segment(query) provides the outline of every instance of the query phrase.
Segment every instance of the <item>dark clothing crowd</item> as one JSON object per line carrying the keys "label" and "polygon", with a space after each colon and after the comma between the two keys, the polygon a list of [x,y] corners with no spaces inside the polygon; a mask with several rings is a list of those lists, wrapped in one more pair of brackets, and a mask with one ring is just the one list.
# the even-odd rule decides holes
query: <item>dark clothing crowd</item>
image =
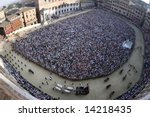
{"label": "dark clothing crowd", "polygon": [[130,55],[133,49],[123,48],[122,43],[128,40],[134,43],[135,39],[135,33],[133,29],[126,23],[117,17],[110,13],[100,9],[95,9],[95,10],[76,16],[67,19],[44,27],[32,32],[25,37],[17,40],[13,45],[13,49],[28,59],[55,73],[61,76],[69,79],[76,80],[99,77],[109,75],[125,63]]}
{"label": "dark clothing crowd", "polygon": [[18,84],[20,84],[20,86],[30,93],[30,94],[38,99],[43,100],[49,100],[56,99],[43,92],[34,86],[30,83],[24,78],[22,77],[20,73],[15,70],[12,65],[8,63],[8,61],[3,58],[3,62],[5,63],[5,67],[9,73],[10,74],[15,78]]}
{"label": "dark clothing crowd", "polygon": [[146,84],[150,82],[150,33],[143,32],[144,34],[145,48],[144,63],[142,75],[140,80],[130,89],[125,93],[117,98],[118,99],[126,100],[129,99],[133,99],[145,88]]}

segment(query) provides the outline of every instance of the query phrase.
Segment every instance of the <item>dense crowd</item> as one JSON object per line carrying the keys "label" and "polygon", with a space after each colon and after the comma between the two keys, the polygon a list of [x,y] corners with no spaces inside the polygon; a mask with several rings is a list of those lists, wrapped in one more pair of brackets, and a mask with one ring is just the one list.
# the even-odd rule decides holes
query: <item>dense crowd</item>
{"label": "dense crowd", "polygon": [[3,58],[4,64],[5,62],[5,67],[9,73],[10,74],[15,78],[18,84],[20,84],[20,86],[24,88],[26,90],[32,95],[38,99],[45,100],[49,100],[54,99],[56,98],[53,98],[47,94],[43,92],[34,86],[21,76],[21,74],[14,69],[12,65],[7,62],[8,61]]}
{"label": "dense crowd", "polygon": [[107,75],[113,72],[126,62],[132,50],[122,47],[123,42],[129,40],[134,43],[135,37],[134,30],[124,22],[117,17],[108,12],[99,9],[95,9],[95,10],[58,22],[42,28],[31,33],[26,37],[20,39],[13,44],[13,49],[17,52],[21,54],[30,60],[59,75],[67,78],[76,80],[88,78],[93,78]]}
{"label": "dense crowd", "polygon": [[120,99],[124,100],[137,98],[135,97],[145,88],[146,84],[150,83],[150,53],[149,55],[150,51],[150,32],[149,32],[146,30],[141,28],[141,27],[136,21],[132,20],[130,20],[121,15],[120,15],[109,10],[104,8],[104,10],[108,11],[117,16],[122,18],[123,19],[124,19],[133,24],[140,29],[142,30],[140,31],[143,31],[145,46],[144,61],[144,63],[142,75],[140,80],[129,90],[125,93],[115,99]]}
{"label": "dense crowd", "polygon": [[144,33],[145,49],[144,63],[143,72],[141,78],[132,88],[122,95],[117,98],[118,99],[124,99],[122,100],[130,99],[134,99],[134,97],[136,97],[145,87],[148,82],[150,82],[150,33]]}

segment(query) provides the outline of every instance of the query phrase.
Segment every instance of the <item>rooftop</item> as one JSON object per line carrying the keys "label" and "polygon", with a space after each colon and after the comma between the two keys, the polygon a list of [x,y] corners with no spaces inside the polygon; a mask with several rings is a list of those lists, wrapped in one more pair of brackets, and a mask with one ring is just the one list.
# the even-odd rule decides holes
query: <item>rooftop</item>
{"label": "rooftop", "polygon": [[30,10],[35,9],[35,7],[24,7],[20,9],[20,12],[24,12]]}
{"label": "rooftop", "polygon": [[9,24],[11,23],[7,21],[3,21],[0,25],[0,27],[4,27]]}
{"label": "rooftop", "polygon": [[7,16],[7,18],[9,21],[18,17],[20,17],[20,14],[19,16],[16,12],[16,14],[14,14]]}

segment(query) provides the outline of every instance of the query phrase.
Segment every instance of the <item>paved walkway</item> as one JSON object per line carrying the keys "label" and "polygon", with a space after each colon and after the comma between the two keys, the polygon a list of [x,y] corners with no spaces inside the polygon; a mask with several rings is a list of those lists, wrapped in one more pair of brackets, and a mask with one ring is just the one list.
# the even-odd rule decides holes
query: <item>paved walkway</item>
{"label": "paved walkway", "polygon": [[[94,99],[92,100],[101,99],[110,99],[110,93],[115,92],[111,99],[113,99],[117,97],[125,92],[136,83],[140,78],[143,66],[143,58],[144,48],[143,37],[141,31],[131,24],[130,23],[131,27],[135,30],[136,35],[136,39],[135,46],[132,53],[127,63],[125,64],[119,69],[110,75],[106,77],[81,81],[73,81],[62,78],[59,76],[46,70],[39,66],[34,63],[27,60],[21,56],[12,51],[11,44],[10,42],[1,42],[0,50],[0,54],[4,56],[6,56],[7,60],[13,65],[14,65],[17,71],[20,71],[21,75],[28,80],[28,81],[41,90],[56,98],[60,97],[60,99],[74,99],[81,100]],[[90,88],[90,92],[88,95],[84,96],[79,96],[72,94],[74,93],[70,94],[62,93],[58,91],[54,91],[53,88],[55,86],[55,82],[61,84],[61,85],[72,86],[78,86],[81,84],[86,86],[87,82],[89,84]],[[132,69],[129,65],[133,65],[136,69],[137,73]],[[28,70],[31,69],[34,71],[34,74],[29,73]],[[111,87],[108,89],[105,88],[111,83]],[[123,70],[122,74],[118,74],[122,68]],[[108,77],[109,79],[108,81],[104,83],[104,82]],[[129,88],[129,84],[131,84],[131,85]],[[126,76],[126,78],[122,79]],[[45,78],[46,76],[47,80]]]}

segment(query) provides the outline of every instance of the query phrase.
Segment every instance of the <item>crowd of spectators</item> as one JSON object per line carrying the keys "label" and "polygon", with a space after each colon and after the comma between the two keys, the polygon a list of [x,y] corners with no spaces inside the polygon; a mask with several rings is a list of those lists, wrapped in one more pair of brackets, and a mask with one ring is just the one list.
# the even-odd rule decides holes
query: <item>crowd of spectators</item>
{"label": "crowd of spectators", "polygon": [[30,83],[24,78],[22,77],[20,73],[16,71],[13,67],[7,60],[3,58],[3,62],[5,63],[5,67],[9,73],[11,75],[15,78],[18,84],[20,84],[20,86],[26,90],[32,95],[38,99],[43,100],[49,100],[56,99],[43,92],[34,86]]}
{"label": "crowd of spectators", "polygon": [[143,71],[141,77],[141,79],[129,90],[125,93],[115,99],[124,100],[137,98],[135,97],[145,88],[146,84],[150,83],[150,73],[149,75],[150,71],[150,53],[149,55],[150,51],[150,31],[148,31],[144,29],[142,29],[140,25],[135,21],[134,20],[130,20],[121,15],[118,14],[113,12],[110,10],[103,8],[105,10],[112,13],[113,14],[124,19],[133,24],[140,29],[141,29],[142,33],[143,31],[145,46],[144,61]]}
{"label": "crowd of spectators", "polygon": [[68,79],[78,80],[88,78],[92,78],[104,76],[111,74],[113,72],[126,62],[132,51],[132,49],[127,49],[122,46],[123,42],[129,40],[134,43],[135,38],[135,34],[133,29],[124,22],[117,17],[106,11],[99,9],[95,9],[95,10],[58,22],[42,28],[31,33],[26,37],[17,41],[13,44],[13,49],[30,60],[57,74],[63,77],[70,78]]}
{"label": "crowd of spectators", "polygon": [[[24,56],[48,69],[52,70],[60,75],[73,79],[74,78],[78,79],[90,76],[91,77],[95,77],[97,76],[92,76],[94,72],[90,71],[93,66],[96,70],[104,69],[103,71],[98,72],[98,75],[105,75],[109,73],[103,74],[106,72],[105,68],[107,68],[110,70],[114,68],[114,71],[120,65],[116,66],[112,63],[109,65],[111,59],[108,59],[116,55],[114,52],[126,52],[124,53],[118,53],[119,55],[116,59],[121,63],[125,62],[131,51],[124,48],[122,48],[122,42],[127,39],[134,40],[134,32],[126,25],[125,27],[122,22],[109,13],[107,15],[104,10],[100,11],[95,10],[87,14],[83,14],[83,15],[72,18],[67,19],[66,21],[62,21],[57,24],[54,24],[50,26],[45,27],[28,35],[27,37],[16,42],[13,46],[15,50]],[[124,99],[122,100],[130,99],[134,99],[134,97],[140,93],[145,86],[150,80],[150,38],[150,34],[146,32],[143,32],[144,36],[145,46],[144,63],[142,75],[140,80],[130,89],[125,93],[117,98],[115,99]],[[31,93],[31,94],[39,99],[55,99],[42,92],[31,84],[21,76],[19,72],[16,72],[14,68],[5,60],[4,61],[9,71],[16,79],[19,84]],[[87,74],[80,75],[86,72],[80,68],[76,69],[71,66],[76,62],[85,63],[92,60],[93,64],[89,63],[90,66],[83,66],[87,68],[86,70],[90,69]],[[102,62],[106,62],[103,66],[100,61],[97,62],[98,57]],[[126,57],[122,62],[118,57]],[[102,66],[98,69],[95,63]],[[115,35],[122,36],[115,39]],[[97,56],[98,52],[103,53]],[[104,17],[106,21],[102,21]],[[79,72],[76,76],[75,72]],[[102,59],[100,55],[105,58]],[[73,73],[72,77],[69,75]],[[101,26],[102,30],[98,27]],[[95,22],[99,20],[99,23]],[[94,27],[91,27],[93,23]],[[126,28],[122,29],[122,26]],[[125,35],[121,33],[125,32]],[[100,35],[97,38],[96,35]],[[95,14],[98,15],[100,16],[95,16]],[[103,18],[98,19],[103,16]],[[95,26],[97,28],[95,31]],[[92,57],[95,57],[94,60]],[[115,61],[114,63],[119,62]],[[110,68],[107,67],[113,66]],[[119,22],[120,24],[116,23]],[[102,49],[103,51],[99,50]],[[100,49],[97,48],[100,47]]]}
{"label": "crowd of spectators", "polygon": [[118,99],[126,100],[129,99],[134,99],[134,97],[135,97],[145,88],[146,84],[150,82],[150,33],[148,33],[144,32],[145,49],[144,62],[143,70],[141,78],[132,88],[122,95],[117,98]]}

